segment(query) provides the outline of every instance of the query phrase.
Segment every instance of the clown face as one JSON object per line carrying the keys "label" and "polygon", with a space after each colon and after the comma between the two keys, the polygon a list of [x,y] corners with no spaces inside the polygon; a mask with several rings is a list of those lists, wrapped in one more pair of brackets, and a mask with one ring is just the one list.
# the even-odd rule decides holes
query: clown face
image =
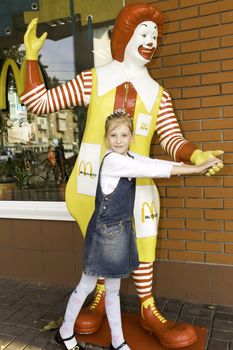
{"label": "clown face", "polygon": [[157,47],[157,41],[158,33],[157,26],[154,22],[150,21],[144,21],[137,26],[135,30],[133,35],[127,45],[125,50],[124,61],[131,61],[135,63],[139,63],[144,65],[150,61]]}

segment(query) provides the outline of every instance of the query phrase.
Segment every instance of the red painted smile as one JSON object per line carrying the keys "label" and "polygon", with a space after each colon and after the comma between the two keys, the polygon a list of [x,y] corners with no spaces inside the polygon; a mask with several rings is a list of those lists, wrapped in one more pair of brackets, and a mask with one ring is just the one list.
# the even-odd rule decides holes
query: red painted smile
{"label": "red painted smile", "polygon": [[155,51],[155,47],[149,48],[145,48],[145,47],[141,45],[140,47],[139,45],[138,51],[141,56],[145,59],[149,61],[150,61]]}

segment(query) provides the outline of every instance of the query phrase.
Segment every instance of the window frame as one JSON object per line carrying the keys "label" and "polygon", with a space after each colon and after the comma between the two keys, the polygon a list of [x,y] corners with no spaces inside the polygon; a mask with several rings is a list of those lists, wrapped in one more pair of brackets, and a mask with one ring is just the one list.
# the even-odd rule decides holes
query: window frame
{"label": "window frame", "polygon": [[16,219],[37,220],[68,221],[75,221],[73,217],[70,214],[66,206],[66,202],[32,201],[8,201],[2,200],[0,203],[0,219]]}

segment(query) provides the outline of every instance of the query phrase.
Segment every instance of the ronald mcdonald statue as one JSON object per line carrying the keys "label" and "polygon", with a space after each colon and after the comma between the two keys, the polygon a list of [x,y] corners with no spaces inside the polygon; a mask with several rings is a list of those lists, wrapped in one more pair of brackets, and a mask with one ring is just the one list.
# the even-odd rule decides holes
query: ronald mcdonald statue
{"label": "ronald mcdonald statue", "polygon": [[[32,20],[25,35],[26,63],[25,88],[20,100],[36,115],[45,114],[75,106],[88,106],[87,120],[84,135],[76,163],[66,188],[66,201],[68,209],[79,225],[84,236],[87,225],[93,211],[99,166],[106,150],[104,139],[104,130],[105,118],[116,109],[125,109],[132,117],[134,121],[135,139],[131,146],[131,151],[149,157],[151,140],[155,132],[163,149],[172,156],[174,160],[199,164],[211,158],[216,157],[223,153],[219,150],[211,151],[202,151],[183,137],[173,110],[171,99],[168,92],[153,79],[151,78],[145,65],[151,60],[156,51],[158,40],[162,37],[163,16],[159,9],[149,4],[141,3],[135,3],[122,8],[116,19],[111,38],[112,61],[104,66],[85,71],[79,74],[72,80],[48,91],[41,79],[38,62],[38,54],[46,38],[46,32],[39,39],[36,34],[37,24],[37,19]],[[177,324],[166,319],[159,313],[152,295],[153,269],[153,264],[155,257],[159,212],[159,197],[156,187],[151,179],[137,179],[134,213],[137,243],[140,264],[137,270],[132,275],[141,305],[141,326],[155,335],[160,342],[170,348],[177,348],[189,346],[196,341],[197,337],[194,328],[188,324]],[[91,333],[97,331],[105,317],[104,298],[104,279],[99,279],[93,302],[82,310],[76,321],[76,331],[80,333]],[[207,176],[214,175],[223,165],[219,163],[208,171]]]}

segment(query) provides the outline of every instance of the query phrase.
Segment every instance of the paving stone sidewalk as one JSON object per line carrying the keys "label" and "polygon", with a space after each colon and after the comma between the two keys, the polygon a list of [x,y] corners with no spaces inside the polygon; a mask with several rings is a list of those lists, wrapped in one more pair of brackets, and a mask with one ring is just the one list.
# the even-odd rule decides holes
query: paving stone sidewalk
{"label": "paving stone sidewalk", "polygon": [[[55,331],[44,331],[43,328],[52,320],[58,320],[64,313],[67,301],[72,290],[66,286],[30,283],[23,281],[18,281],[10,279],[0,278],[0,349],[15,350],[59,350],[63,348],[56,344],[54,340]],[[156,301],[158,307],[165,317],[178,321],[186,321],[195,325],[208,327],[209,330],[206,345],[206,350],[233,350],[233,307],[216,306],[203,304],[196,304],[172,299],[160,298]],[[139,306],[136,297],[121,296],[122,310],[132,312],[139,312]],[[86,344],[85,349],[100,350],[102,348]]]}

